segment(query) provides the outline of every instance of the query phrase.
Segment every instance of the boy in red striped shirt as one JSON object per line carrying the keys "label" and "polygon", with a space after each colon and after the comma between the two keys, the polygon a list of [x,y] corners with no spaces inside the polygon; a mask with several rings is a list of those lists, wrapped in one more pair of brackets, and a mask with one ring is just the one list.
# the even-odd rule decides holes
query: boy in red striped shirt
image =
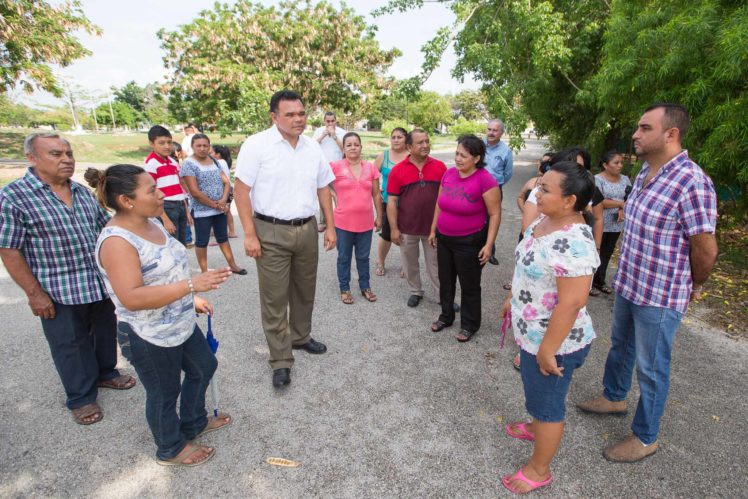
{"label": "boy in red striped shirt", "polygon": [[186,235],[192,222],[187,204],[187,195],[179,174],[179,164],[170,156],[172,148],[172,137],[169,131],[162,126],[156,125],[151,128],[148,133],[149,144],[153,152],[145,159],[144,168],[154,178],[156,185],[164,194],[164,212],[160,217],[165,229],[182,243],[186,245]]}

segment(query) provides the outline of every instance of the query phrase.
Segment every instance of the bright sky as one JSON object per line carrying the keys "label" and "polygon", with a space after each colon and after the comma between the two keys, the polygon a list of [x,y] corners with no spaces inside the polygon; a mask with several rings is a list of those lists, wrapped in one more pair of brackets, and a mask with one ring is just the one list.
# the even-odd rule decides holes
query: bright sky
{"label": "bright sky", "polygon": [[[105,93],[111,86],[121,87],[132,79],[141,85],[154,81],[165,82],[166,72],[162,63],[163,52],[156,34],[159,29],[173,30],[179,25],[189,23],[204,9],[211,8],[212,2],[192,0],[136,0],[118,1],[82,0],[83,9],[88,18],[104,30],[102,37],[93,37],[83,33],[78,37],[93,54],[58,72],[89,91]],[[418,11],[373,18],[368,14],[374,9],[385,4],[387,0],[349,0],[346,4],[367,18],[367,24],[378,26],[377,38],[382,49],[398,47],[403,54],[390,68],[390,75],[399,78],[411,77],[419,73],[421,62],[421,46],[432,37],[437,28],[451,23],[455,16],[441,4],[427,3]],[[425,88],[442,93],[456,93],[463,89],[478,89],[480,85],[470,79],[461,84],[450,75],[456,59],[450,47],[440,67],[425,84]],[[24,97],[21,92],[15,92],[17,97],[30,104],[63,104],[44,92],[35,92],[31,97]],[[262,0],[263,4],[277,4],[277,0]],[[338,0],[332,0],[333,5],[339,6]]]}

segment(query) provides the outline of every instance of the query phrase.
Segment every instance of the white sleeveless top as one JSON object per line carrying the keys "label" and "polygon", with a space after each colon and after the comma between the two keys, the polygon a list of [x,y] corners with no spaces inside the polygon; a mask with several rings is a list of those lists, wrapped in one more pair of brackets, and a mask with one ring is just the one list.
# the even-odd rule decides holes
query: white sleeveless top
{"label": "white sleeveless top", "polygon": [[156,219],[151,219],[152,223],[156,224],[165,235],[166,243],[161,245],[150,242],[125,229],[115,226],[108,226],[103,229],[98,238],[96,249],[96,260],[109,294],[115,306],[118,321],[127,323],[137,335],[144,340],[157,346],[168,347],[182,345],[192,334],[196,324],[193,297],[189,294],[161,308],[135,311],[127,310],[114,292],[105,270],[102,266],[99,257],[100,245],[108,238],[114,236],[122,238],[135,248],[139,256],[143,281],[146,286],[170,284],[190,277],[188,263],[187,250],[178,240],[170,236]]}

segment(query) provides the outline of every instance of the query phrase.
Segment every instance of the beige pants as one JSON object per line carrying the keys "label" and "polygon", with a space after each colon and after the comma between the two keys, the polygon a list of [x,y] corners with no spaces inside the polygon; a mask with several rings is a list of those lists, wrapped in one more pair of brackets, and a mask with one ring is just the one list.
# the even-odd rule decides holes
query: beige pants
{"label": "beige pants", "polygon": [[406,278],[411,294],[420,296],[424,296],[424,292],[420,275],[419,258],[419,243],[423,248],[426,270],[434,292],[437,297],[439,296],[439,285],[437,255],[436,250],[429,245],[427,236],[411,235],[402,234],[402,242],[400,246],[403,268],[406,274]]}
{"label": "beige pants", "polygon": [[302,226],[293,226],[274,224],[254,218],[254,222],[262,250],[262,257],[256,261],[258,274],[262,323],[270,354],[270,364],[273,369],[290,368],[293,364],[292,345],[302,345],[310,339],[312,315],[316,289],[316,281],[318,261],[318,240],[317,225],[314,219]]}

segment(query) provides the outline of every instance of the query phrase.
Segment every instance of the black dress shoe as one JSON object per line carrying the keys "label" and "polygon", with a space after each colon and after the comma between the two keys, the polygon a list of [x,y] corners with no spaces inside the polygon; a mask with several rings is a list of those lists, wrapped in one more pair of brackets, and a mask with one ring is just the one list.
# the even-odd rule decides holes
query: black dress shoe
{"label": "black dress shoe", "polygon": [[418,295],[411,295],[408,299],[407,304],[410,308],[418,306],[423,297]]}
{"label": "black dress shoe", "polygon": [[290,373],[290,368],[281,368],[273,370],[272,382],[273,386],[277,388],[287,385],[291,382]]}
{"label": "black dress shoe", "polygon": [[316,354],[322,354],[327,351],[327,347],[322,343],[310,338],[310,339],[307,343],[300,345],[293,345],[292,348],[295,349],[302,349],[309,353]]}
{"label": "black dress shoe", "polygon": [[493,265],[498,265],[499,263],[499,262],[495,256],[491,256],[487,262]]}

